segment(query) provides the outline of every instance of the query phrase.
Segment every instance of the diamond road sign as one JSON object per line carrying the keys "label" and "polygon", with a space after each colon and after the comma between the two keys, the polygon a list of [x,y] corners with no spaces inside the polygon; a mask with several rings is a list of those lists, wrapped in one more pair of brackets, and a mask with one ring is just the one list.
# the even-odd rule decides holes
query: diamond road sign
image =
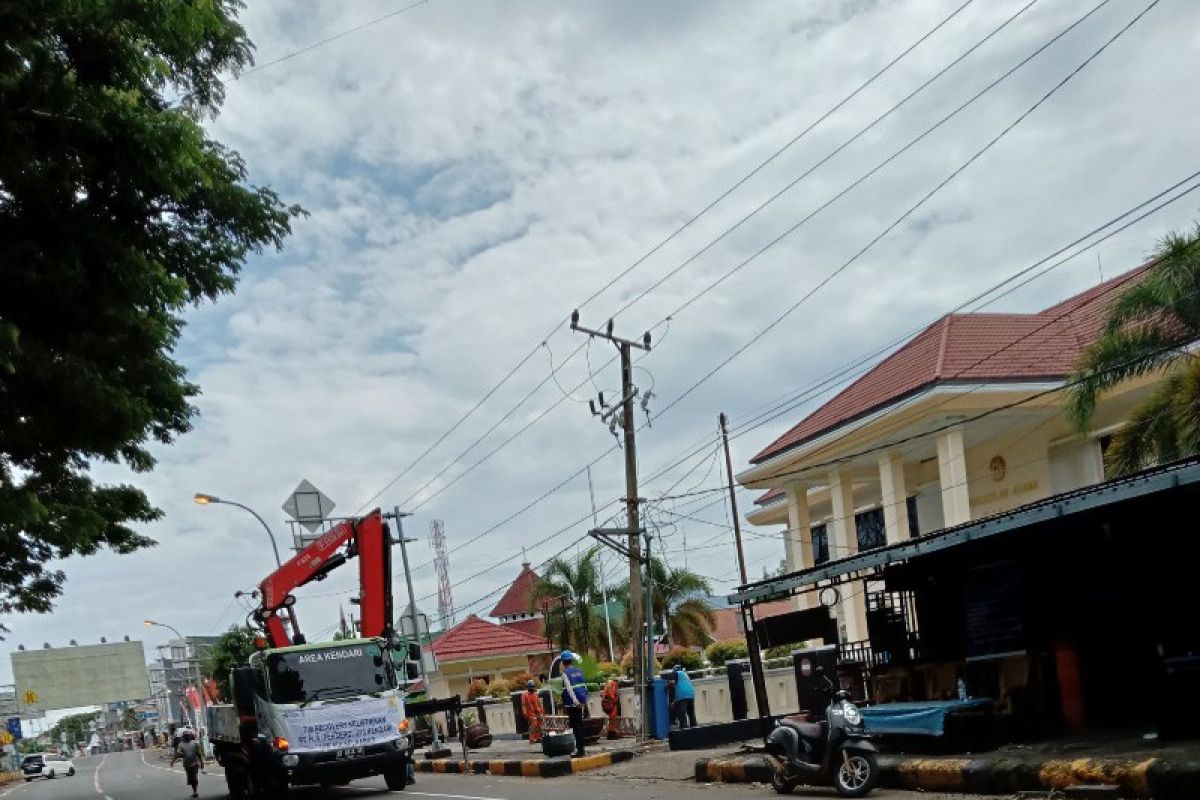
{"label": "diamond road sign", "polygon": [[285,513],[311,532],[316,532],[329,517],[336,504],[306,479],[301,481],[292,494],[282,506]]}

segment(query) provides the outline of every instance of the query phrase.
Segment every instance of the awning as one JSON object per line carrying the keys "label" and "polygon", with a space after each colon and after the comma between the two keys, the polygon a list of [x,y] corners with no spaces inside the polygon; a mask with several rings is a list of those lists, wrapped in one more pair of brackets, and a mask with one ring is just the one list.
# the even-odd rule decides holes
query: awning
{"label": "awning", "polygon": [[1143,472],[1136,475],[1053,496],[1008,512],[872,550],[778,577],[745,585],[727,597],[730,604],[757,603],[779,599],[813,588],[819,583],[862,571],[875,571],[885,566],[1019,529],[1038,523],[1073,515],[1190,484],[1200,484],[1200,458],[1193,458]]}

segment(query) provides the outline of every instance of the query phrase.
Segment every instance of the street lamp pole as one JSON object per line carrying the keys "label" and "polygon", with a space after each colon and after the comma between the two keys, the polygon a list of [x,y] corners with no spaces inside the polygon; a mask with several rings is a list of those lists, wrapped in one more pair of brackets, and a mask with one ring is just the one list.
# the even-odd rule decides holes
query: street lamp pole
{"label": "street lamp pole", "polygon": [[[196,728],[196,734],[203,749],[205,738],[201,731],[201,718],[206,718],[206,701],[199,662],[199,647],[195,651],[195,657],[189,660],[193,663],[189,666],[194,667],[196,676],[196,687],[199,704],[197,711]],[[183,642],[184,650],[186,657],[188,645],[187,640],[177,629],[172,626],[148,619],[143,622],[148,627],[162,627],[171,631]],[[188,672],[188,680],[191,681],[191,667]]]}
{"label": "street lamp pole", "polygon": [[279,550],[273,532],[263,518],[250,507],[234,501],[230,501],[213,495],[202,493],[196,493],[193,498],[194,502],[199,505],[222,504],[237,507],[246,511],[255,517],[264,528],[271,542],[277,566],[282,566]]}

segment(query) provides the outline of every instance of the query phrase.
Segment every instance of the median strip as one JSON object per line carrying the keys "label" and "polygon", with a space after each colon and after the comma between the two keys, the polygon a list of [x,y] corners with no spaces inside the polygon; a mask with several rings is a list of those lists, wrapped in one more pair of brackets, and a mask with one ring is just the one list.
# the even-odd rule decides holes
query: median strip
{"label": "median strip", "polygon": [[617,750],[578,758],[563,757],[536,759],[474,761],[458,759],[439,759],[416,762],[415,767],[418,772],[444,774],[489,774],[495,776],[548,778],[562,777],[607,767],[631,760],[635,756],[632,750]]}

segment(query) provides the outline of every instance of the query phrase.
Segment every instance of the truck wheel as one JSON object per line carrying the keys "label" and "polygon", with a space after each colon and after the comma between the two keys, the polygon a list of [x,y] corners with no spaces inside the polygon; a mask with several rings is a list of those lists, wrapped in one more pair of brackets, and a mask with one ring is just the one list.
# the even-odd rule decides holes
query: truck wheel
{"label": "truck wheel", "polygon": [[407,784],[407,766],[402,764],[398,766],[385,769],[384,773],[384,777],[387,788],[391,791],[402,791]]}
{"label": "truck wheel", "polygon": [[248,785],[246,774],[239,770],[227,767],[225,771],[225,775],[229,796],[232,798],[241,798],[246,797]]}

